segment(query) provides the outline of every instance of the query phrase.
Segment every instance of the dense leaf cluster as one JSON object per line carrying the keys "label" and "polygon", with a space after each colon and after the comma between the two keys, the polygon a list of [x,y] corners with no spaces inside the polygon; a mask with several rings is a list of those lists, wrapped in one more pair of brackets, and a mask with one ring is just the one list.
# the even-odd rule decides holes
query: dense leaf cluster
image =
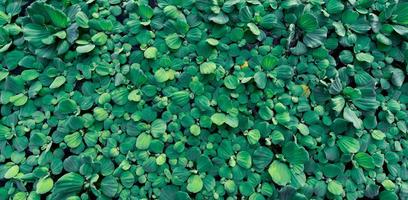
{"label": "dense leaf cluster", "polygon": [[132,0],[0,0],[0,199],[28,200],[135,199],[185,200],[190,199],[240,199],[261,200],[272,199],[295,200],[320,199],[378,199],[385,200],[408,199],[408,155],[407,122],[408,85],[406,80],[408,52],[408,3],[395,0]]}

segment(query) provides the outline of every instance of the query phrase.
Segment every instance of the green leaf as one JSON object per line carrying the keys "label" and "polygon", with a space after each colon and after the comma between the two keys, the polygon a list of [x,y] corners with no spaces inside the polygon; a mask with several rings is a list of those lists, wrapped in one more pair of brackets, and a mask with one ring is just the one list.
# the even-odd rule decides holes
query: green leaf
{"label": "green leaf", "polygon": [[306,33],[306,34],[303,39],[304,44],[308,47],[313,48],[320,47],[318,46],[322,45],[325,40],[327,36],[327,28],[323,27],[324,28],[317,29],[313,31]]}
{"label": "green leaf", "polygon": [[357,98],[352,100],[353,104],[358,108],[365,111],[369,111],[376,110],[380,105],[380,103],[374,98]]}
{"label": "green leaf", "polygon": [[152,136],[148,134],[144,133],[142,133],[137,137],[136,144],[136,148],[141,149],[139,150],[144,150],[148,149],[150,145],[152,140]]}
{"label": "green leaf", "polygon": [[199,136],[201,132],[201,129],[198,125],[194,124],[192,126],[191,125],[189,129],[191,133],[191,134],[195,136]]}
{"label": "green leaf", "polygon": [[144,52],[144,57],[148,59],[155,59],[157,55],[157,51],[158,51],[156,47],[151,47],[147,48]]}
{"label": "green leaf", "polygon": [[374,61],[374,57],[371,54],[367,53],[358,53],[357,55],[356,53],[356,58],[358,61],[372,63]]}
{"label": "green leaf", "polygon": [[263,170],[270,164],[272,160],[274,155],[272,151],[266,147],[260,146],[254,152],[252,158],[253,156],[253,161],[255,169],[262,171]]}
{"label": "green leaf", "polygon": [[89,23],[89,20],[87,16],[84,12],[80,11],[76,14],[75,18],[76,22],[77,23],[79,27],[85,28],[89,28],[88,21]]}
{"label": "green leaf", "polygon": [[211,116],[211,121],[218,126],[219,126],[225,123],[226,121],[226,115],[222,113],[216,113]]}
{"label": "green leaf", "polygon": [[287,185],[291,180],[291,176],[292,174],[290,170],[287,165],[279,161],[275,160],[276,161],[273,161],[268,170],[269,175],[271,176],[273,181],[277,184],[283,186]]}
{"label": "green leaf", "polygon": [[360,129],[364,128],[362,126],[363,124],[361,119],[356,115],[355,111],[351,110],[348,106],[346,106],[343,113],[343,117],[346,121],[351,122],[356,129]]}
{"label": "green leaf", "polygon": [[84,178],[80,175],[76,173],[72,172],[69,172],[58,179],[53,189],[52,190],[52,195],[54,199],[66,198],[70,196],[74,195],[80,192],[82,189],[84,182]]}
{"label": "green leaf", "polygon": [[14,165],[11,167],[5,172],[4,177],[5,179],[9,179],[13,178],[19,173],[20,169],[18,165]]}
{"label": "green leaf", "polygon": [[109,117],[109,114],[105,109],[97,107],[93,110],[93,112],[95,119],[95,120],[99,121],[103,121]]}
{"label": "green leaf", "polygon": [[360,144],[359,140],[356,139],[348,136],[342,136],[341,138],[337,140],[337,145],[340,149],[342,152],[347,153],[356,153],[358,152],[360,148]]}
{"label": "green leaf", "polygon": [[255,72],[254,79],[256,84],[258,88],[263,89],[266,87],[267,79],[266,73],[262,72],[257,72],[256,74]]}
{"label": "green leaf", "polygon": [[245,169],[250,169],[252,165],[252,161],[251,154],[249,152],[245,151],[240,151],[237,155],[237,164]]}
{"label": "green leaf", "polygon": [[334,195],[342,195],[344,192],[343,186],[341,184],[334,180],[333,180],[329,182],[327,188],[330,193]]}
{"label": "green leaf", "polygon": [[393,20],[395,23],[403,25],[408,25],[408,3],[406,2],[402,3],[399,3],[396,8],[395,10],[395,14],[396,16]]}
{"label": "green leaf", "polygon": [[80,133],[78,132],[74,132],[74,133],[67,135],[64,137],[64,142],[66,143],[69,148],[75,148],[79,146],[82,142],[82,138]]}
{"label": "green leaf", "polygon": [[161,119],[157,119],[153,121],[151,125],[151,133],[155,135],[161,135],[165,133],[167,127],[166,122]]}
{"label": "green leaf", "polygon": [[248,133],[247,137],[248,143],[253,145],[256,144],[257,144],[261,137],[260,131],[257,129],[253,129],[255,130],[250,130]]}
{"label": "green leaf", "polygon": [[305,13],[307,14],[303,14],[299,19],[298,24],[301,29],[307,32],[311,32],[317,29],[318,27],[318,22],[315,16],[311,14]]}
{"label": "green leaf", "polygon": [[284,146],[282,151],[285,158],[289,163],[294,164],[303,164],[307,161],[309,160],[309,155],[305,148],[301,146],[300,146],[293,142],[289,142]]}
{"label": "green leaf", "polygon": [[174,92],[171,96],[171,98],[172,102],[173,102],[178,105],[183,106],[187,104],[190,100],[190,93],[187,91],[176,91],[178,92]]}
{"label": "green leaf", "polygon": [[396,87],[401,87],[404,83],[405,78],[405,74],[401,69],[397,68],[393,68],[392,73],[391,81],[393,85],[398,86]]}
{"label": "green leaf", "polygon": [[168,35],[165,39],[165,41],[167,45],[170,49],[175,49],[175,50],[180,48],[182,43],[182,41],[179,36],[175,33]]}
{"label": "green leaf", "polygon": [[222,12],[218,13],[220,14],[210,16],[208,19],[213,22],[217,24],[225,24],[229,22],[229,18],[228,15],[227,15]]}
{"label": "green leaf", "polygon": [[224,82],[225,87],[229,89],[236,89],[239,84],[239,81],[237,77],[233,75],[227,75],[229,76],[225,77]]}
{"label": "green leaf", "polygon": [[93,35],[91,39],[94,44],[99,45],[105,45],[107,41],[108,37],[105,33],[101,32],[98,33],[94,35]]}
{"label": "green leaf", "polygon": [[93,44],[86,44],[88,45],[78,46],[76,49],[76,51],[81,54],[88,53],[92,51],[95,47],[95,45]]}
{"label": "green leaf", "polygon": [[168,75],[167,71],[166,71],[162,68],[161,68],[155,72],[154,76],[157,82],[162,83],[167,81],[167,79],[168,81],[170,77]]}
{"label": "green leaf", "polygon": [[239,123],[239,120],[237,116],[227,115],[226,114],[226,118],[225,123],[231,127],[234,128],[238,127]]}
{"label": "green leaf", "polygon": [[216,68],[216,64],[213,62],[205,62],[201,64],[200,67],[200,73],[203,74],[211,74],[215,72]]}
{"label": "green leaf", "polygon": [[398,33],[399,35],[406,36],[408,35],[408,27],[407,27],[400,25],[394,25],[392,26],[394,30],[394,31]]}
{"label": "green leaf", "polygon": [[54,89],[58,88],[64,84],[66,82],[66,78],[63,76],[60,76],[56,77],[49,87],[50,89]]}
{"label": "green leaf", "polygon": [[53,188],[54,184],[53,180],[50,178],[42,178],[37,182],[36,187],[36,193],[39,194],[44,194],[48,192]]}
{"label": "green leaf", "polygon": [[119,184],[116,179],[116,178],[110,175],[103,178],[101,182],[101,192],[108,197],[112,198],[115,197],[116,194],[119,188]]}
{"label": "green leaf", "polygon": [[188,191],[193,193],[197,193],[201,191],[203,187],[203,182],[200,176],[198,175],[193,175],[189,177],[187,181],[187,187],[186,187]]}
{"label": "green leaf", "polygon": [[153,15],[153,10],[150,6],[141,4],[140,6],[139,4],[139,8],[138,10],[141,16],[147,19],[150,19]]}
{"label": "green leaf", "polygon": [[[1,70],[0,73],[0,81],[1,81],[6,78],[9,74],[9,73],[10,72],[6,71]],[[23,78],[25,77],[24,75]],[[28,73],[27,71],[26,73]]]}
{"label": "green leaf", "polygon": [[[40,73],[39,75],[39,71],[38,73],[37,70],[24,70],[21,75],[24,80],[26,81],[30,81],[35,79],[39,77]],[[0,79],[1,81],[1,76]]]}
{"label": "green leaf", "polygon": [[56,112],[60,113],[61,114],[68,114],[73,112],[77,110],[77,105],[75,101],[68,99],[64,99],[60,101],[56,108]]}
{"label": "green leaf", "polygon": [[346,31],[345,28],[341,22],[333,22],[333,25],[337,34],[342,37],[344,37],[346,35]]}
{"label": "green leaf", "polygon": [[344,10],[344,6],[345,7],[342,3],[341,0],[329,0],[326,5],[327,12],[330,14],[335,14],[339,13]]}
{"label": "green leaf", "polygon": [[367,169],[374,169],[375,167],[374,159],[368,154],[364,152],[358,152],[354,157],[354,158],[358,164],[360,166]]}
{"label": "green leaf", "polygon": [[37,45],[42,45],[41,39],[42,40],[49,37],[52,33],[50,32],[51,30],[45,28],[47,27],[36,24],[31,23],[23,26],[24,39]]}
{"label": "green leaf", "polygon": [[248,23],[247,25],[250,30],[253,34],[258,36],[258,34],[259,36],[261,32],[260,31],[258,27],[253,23]]}
{"label": "green leaf", "polygon": [[378,140],[382,140],[387,136],[380,130],[373,130],[371,133],[371,137],[372,135],[373,139]]}
{"label": "green leaf", "polygon": [[14,106],[22,106],[26,104],[28,100],[28,97],[26,95],[22,94],[16,94],[18,95],[11,96],[9,99],[10,102],[13,103]]}
{"label": "green leaf", "polygon": [[66,28],[68,26],[69,22],[69,18],[60,10],[52,6],[47,4],[43,4],[44,8],[47,13],[49,18],[55,26],[62,28]]}

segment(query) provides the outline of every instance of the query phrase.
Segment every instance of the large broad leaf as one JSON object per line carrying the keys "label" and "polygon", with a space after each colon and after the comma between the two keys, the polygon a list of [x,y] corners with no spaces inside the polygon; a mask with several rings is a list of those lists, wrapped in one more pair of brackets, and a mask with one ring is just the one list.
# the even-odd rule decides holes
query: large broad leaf
{"label": "large broad leaf", "polygon": [[166,130],[167,126],[165,121],[161,119],[157,119],[153,121],[151,125],[151,133],[154,134],[164,134]]}
{"label": "large broad leaf", "polygon": [[393,68],[392,73],[392,77],[391,81],[393,84],[394,85],[398,87],[401,87],[404,82],[405,78],[405,72],[398,68]]}
{"label": "large broad leaf", "polygon": [[359,139],[358,141],[357,139],[347,136],[342,136],[341,138],[337,140],[337,145],[340,149],[342,152],[347,153],[356,153],[359,151],[360,147]]}
{"label": "large broad leaf", "polygon": [[103,194],[111,198],[115,196],[119,188],[119,184],[116,179],[115,177],[111,176],[106,176],[108,177],[103,178],[101,182],[101,187],[100,189]]}
{"label": "large broad leaf", "polygon": [[200,176],[198,175],[193,175],[191,176],[190,176],[187,182],[187,186],[186,188],[189,192],[196,193],[200,192],[202,190],[203,186],[203,182]]}
{"label": "large broad leaf", "polygon": [[64,175],[60,178],[59,178],[55,184],[55,186],[52,191],[53,200],[54,199],[65,199],[65,198],[70,196],[76,194],[81,191],[84,183],[84,178],[80,175],[76,173],[72,172],[71,172]]}
{"label": "large broad leaf", "polygon": [[327,12],[330,14],[336,14],[340,12],[344,9],[345,6],[343,5],[341,0],[329,0],[326,5]]}
{"label": "large broad leaf", "polygon": [[307,14],[302,15],[299,19],[298,23],[300,28],[305,31],[310,32],[316,30],[318,27],[318,22],[315,16],[311,14],[305,13]]}
{"label": "large broad leaf", "polygon": [[374,169],[375,167],[374,159],[368,154],[364,152],[358,152],[354,157],[355,160],[357,161],[358,165],[364,168],[369,169]]}
{"label": "large broad leaf", "polygon": [[268,172],[272,178],[273,181],[277,184],[283,186],[287,185],[290,182],[291,178],[291,172],[289,168],[286,164],[276,160],[269,166]]}
{"label": "large broad leaf", "polygon": [[263,89],[266,87],[267,79],[266,73],[264,72],[257,72],[256,74],[255,72],[254,79],[256,84],[258,88]]}
{"label": "large broad leaf", "polygon": [[40,194],[44,194],[50,191],[52,188],[54,184],[53,180],[50,178],[42,178],[37,182],[36,187],[36,193]]}
{"label": "large broad leaf", "polygon": [[170,49],[177,49],[181,47],[182,43],[181,39],[179,37],[176,33],[175,33],[168,35],[165,39],[165,41],[167,45]]}
{"label": "large broad leaf", "polygon": [[229,17],[225,14],[222,12],[218,13],[220,14],[210,16],[208,19],[213,22],[217,24],[225,24],[229,21]]}
{"label": "large broad leaf", "polygon": [[47,4],[44,4],[45,11],[47,12],[49,18],[55,26],[62,28],[66,28],[67,27],[69,23],[69,19],[61,10],[54,8],[54,7]]}
{"label": "large broad leaf", "polygon": [[254,151],[253,156],[253,161],[255,169],[262,170],[263,170],[269,165],[272,160],[274,155],[272,151],[270,149],[261,146]]}
{"label": "large broad leaf", "polygon": [[219,126],[225,123],[226,121],[226,115],[222,113],[216,113],[211,116],[211,121],[215,124]]}
{"label": "large broad leaf", "polygon": [[393,25],[392,28],[393,26],[394,31],[398,33],[399,35],[406,36],[408,35],[408,27],[401,25]]}
{"label": "large broad leaf", "polygon": [[52,32],[44,26],[36,24],[31,23],[23,26],[24,39],[35,44],[36,45],[43,45],[41,41],[42,40],[49,37],[51,34],[52,36]]}
{"label": "large broad leaf", "polygon": [[324,28],[317,29],[311,32],[306,33],[306,34],[303,39],[304,44],[308,47],[313,48],[319,47],[319,46],[323,44],[323,43],[327,37],[327,28],[323,27]]}
{"label": "large broad leaf", "polygon": [[380,103],[374,98],[366,98],[362,97],[364,98],[360,98],[354,99],[352,100],[353,104],[358,108],[365,111],[375,110],[379,107]]}
{"label": "large broad leaf", "polygon": [[340,194],[344,193],[344,191],[343,186],[339,183],[337,181],[333,180],[328,183],[328,191],[334,195],[342,195]]}
{"label": "large broad leaf", "polygon": [[288,161],[292,164],[302,164],[309,160],[309,155],[305,148],[301,146],[300,146],[293,142],[288,142],[283,148],[283,153],[284,155],[286,160]]}
{"label": "large broad leaf", "polygon": [[36,2],[32,4],[27,8],[27,11],[31,17],[36,23],[41,24],[41,21],[49,21],[55,26],[61,28],[66,28],[69,24],[69,19],[64,12],[54,7],[43,2]]}
{"label": "large broad leaf", "polygon": [[362,120],[356,115],[355,111],[351,110],[348,106],[346,106],[343,113],[343,117],[346,121],[351,122],[356,129],[362,129]]}
{"label": "large broad leaf", "polygon": [[249,152],[245,151],[240,151],[237,155],[237,164],[245,169],[250,169],[252,165],[252,161],[251,154]]}
{"label": "large broad leaf", "polygon": [[398,4],[397,8],[395,9],[395,13],[396,17],[394,18],[394,22],[404,25],[408,25],[408,2],[406,2]]}

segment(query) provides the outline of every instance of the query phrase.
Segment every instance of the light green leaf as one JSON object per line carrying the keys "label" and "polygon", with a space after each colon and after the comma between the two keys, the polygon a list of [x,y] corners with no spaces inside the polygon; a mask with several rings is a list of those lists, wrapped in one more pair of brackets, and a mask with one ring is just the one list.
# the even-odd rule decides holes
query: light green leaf
{"label": "light green leaf", "polygon": [[256,72],[254,76],[254,80],[258,88],[263,89],[266,87],[267,79],[266,73],[264,72]]}
{"label": "light green leaf", "polygon": [[374,169],[375,167],[374,159],[368,154],[364,152],[358,152],[354,157],[355,160],[357,161],[358,165],[364,168],[369,169]]}
{"label": "light green leaf", "polygon": [[193,175],[189,177],[187,181],[187,187],[186,187],[188,191],[193,193],[197,193],[201,191],[203,187],[203,182],[200,176],[198,175]]}
{"label": "light green leaf", "polygon": [[155,59],[157,55],[157,51],[158,51],[156,47],[151,47],[147,48],[144,52],[144,57],[148,59]]}
{"label": "light green leaf", "polygon": [[358,140],[349,136],[342,136],[337,142],[337,146],[339,147],[342,152],[347,153],[356,153],[358,152],[360,148],[360,144]]}
{"label": "light green leaf", "polygon": [[276,161],[273,161],[268,170],[269,175],[271,176],[273,181],[277,184],[283,186],[287,185],[290,182],[292,173],[287,165],[279,161],[275,160]]}
{"label": "light green leaf", "polygon": [[205,62],[201,64],[200,67],[200,73],[203,74],[211,74],[215,72],[216,68],[216,64],[213,62]]}
{"label": "light green leaf", "polygon": [[19,173],[19,169],[20,169],[18,165],[14,165],[8,169],[4,175],[5,180],[6,179],[10,179],[14,177]]}
{"label": "light green leaf", "polygon": [[362,129],[362,124],[363,126],[362,120],[356,115],[355,111],[351,110],[348,106],[346,106],[343,113],[343,117],[346,121],[351,122],[356,129]]}
{"label": "light green leaf", "polygon": [[245,169],[250,169],[252,165],[252,161],[251,154],[249,152],[245,151],[240,151],[237,155],[237,164]]}
{"label": "light green leaf", "polygon": [[91,52],[95,47],[95,45],[93,44],[88,44],[86,45],[78,46],[76,49],[77,52],[81,54]]}
{"label": "light green leaf", "polygon": [[182,41],[179,36],[175,33],[168,35],[165,39],[165,41],[167,45],[170,49],[179,49],[181,47]]}
{"label": "light green leaf", "polygon": [[36,193],[39,194],[44,194],[50,191],[53,187],[54,183],[52,179],[50,178],[42,178],[37,182],[36,187]]}
{"label": "light green leaf", "polygon": [[356,53],[356,58],[358,61],[372,63],[374,61],[374,57],[371,54],[367,53],[358,53],[357,55]]}
{"label": "light green leaf", "polygon": [[57,77],[56,77],[49,87],[51,89],[59,88],[61,86],[66,82],[66,78],[63,76],[59,76]]}
{"label": "light green leaf", "polygon": [[258,35],[256,36],[260,35],[261,32],[260,31],[258,27],[253,23],[248,23],[247,25],[252,33],[255,35]]}
{"label": "light green leaf", "polygon": [[226,115],[222,113],[216,113],[211,116],[211,121],[215,124],[219,126],[225,123],[226,121]]}
{"label": "light green leaf", "polygon": [[334,195],[340,195],[344,193],[344,190],[342,185],[336,181],[334,180],[333,180],[328,183],[328,188],[327,186],[328,191]]}

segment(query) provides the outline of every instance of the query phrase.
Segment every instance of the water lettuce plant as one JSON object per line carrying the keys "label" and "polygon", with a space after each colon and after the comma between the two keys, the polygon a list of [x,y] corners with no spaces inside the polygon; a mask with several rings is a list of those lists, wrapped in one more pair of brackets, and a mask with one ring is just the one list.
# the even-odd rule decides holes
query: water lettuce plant
{"label": "water lettuce plant", "polygon": [[0,8],[0,199],[27,200],[155,199],[166,200],[207,199],[292,200],[323,199],[374,199],[387,200],[408,199],[408,157],[407,122],[408,84],[406,80],[408,52],[408,3],[401,0],[118,0],[1,0]]}

